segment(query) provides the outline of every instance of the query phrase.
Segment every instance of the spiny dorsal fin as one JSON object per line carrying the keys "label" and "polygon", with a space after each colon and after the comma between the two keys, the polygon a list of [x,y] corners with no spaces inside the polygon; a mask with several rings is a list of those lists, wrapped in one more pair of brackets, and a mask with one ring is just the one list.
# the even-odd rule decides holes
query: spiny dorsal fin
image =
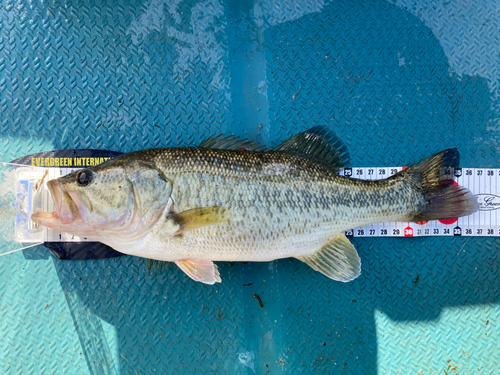
{"label": "spiny dorsal fin", "polygon": [[298,134],[274,148],[274,151],[280,151],[289,154],[310,159],[315,161],[323,165],[336,172],[341,170],[350,163],[350,158],[347,149],[340,139],[326,129],[325,128],[317,126]]}
{"label": "spiny dorsal fin", "polygon": [[226,136],[220,135],[209,138],[200,144],[200,148],[206,148],[228,150],[245,150],[257,152],[276,151],[284,152],[288,154],[313,160],[327,167],[335,172],[338,172],[350,164],[350,158],[347,149],[340,139],[324,127],[317,126],[296,135],[273,149],[265,147],[254,141],[246,139],[241,139],[235,136]]}
{"label": "spiny dorsal fin", "polygon": [[199,228],[204,226],[211,225],[228,221],[229,219],[228,211],[222,207],[203,207],[201,208],[196,208],[173,214],[168,215],[167,220],[171,220],[172,224],[172,228],[176,230],[174,236],[182,235],[183,232]]}
{"label": "spiny dorsal fin", "polygon": [[356,250],[344,234],[339,234],[330,242],[317,251],[311,254],[303,256],[297,258],[305,263],[315,270],[320,272],[331,279],[343,282],[348,282],[357,278],[361,272],[361,262]]}
{"label": "spiny dorsal fin", "polygon": [[227,136],[219,135],[217,136],[208,138],[208,139],[201,143],[199,147],[204,148],[216,149],[227,150],[247,150],[257,152],[268,151],[268,148],[257,143],[257,142],[246,139],[241,139],[235,136]]}
{"label": "spiny dorsal fin", "polygon": [[176,265],[191,278],[196,281],[212,285],[216,282],[221,282],[221,280],[217,265],[215,265],[212,261],[208,260],[200,259],[189,259],[187,260],[179,260],[175,261]]}

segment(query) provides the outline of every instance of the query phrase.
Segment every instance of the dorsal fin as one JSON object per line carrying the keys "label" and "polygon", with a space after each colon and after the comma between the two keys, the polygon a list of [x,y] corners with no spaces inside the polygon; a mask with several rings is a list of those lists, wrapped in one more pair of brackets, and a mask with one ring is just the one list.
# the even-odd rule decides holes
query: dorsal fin
{"label": "dorsal fin", "polygon": [[261,145],[257,142],[246,139],[241,139],[238,137],[232,135],[228,136],[219,135],[214,137],[210,137],[206,140],[201,143],[199,147],[204,148],[218,149],[225,150],[247,150],[257,152],[270,151],[267,147]]}
{"label": "dorsal fin", "polygon": [[347,149],[338,137],[323,127],[317,126],[298,134],[276,147],[273,151],[278,151],[312,160],[321,164],[336,172],[341,170],[350,163],[350,158]]}
{"label": "dorsal fin", "polygon": [[324,127],[317,126],[298,134],[279,145],[274,149],[263,146],[256,142],[246,139],[241,139],[235,136],[226,136],[220,135],[209,138],[201,143],[199,147],[204,148],[227,150],[245,150],[257,152],[275,151],[284,152],[288,154],[305,158],[312,160],[321,164],[336,172],[340,171],[350,163],[350,158],[347,149],[340,139]]}

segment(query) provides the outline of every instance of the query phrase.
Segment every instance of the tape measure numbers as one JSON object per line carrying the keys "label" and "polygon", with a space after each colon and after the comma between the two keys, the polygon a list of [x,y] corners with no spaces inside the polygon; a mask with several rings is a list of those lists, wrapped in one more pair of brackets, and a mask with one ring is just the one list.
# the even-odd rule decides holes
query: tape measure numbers
{"label": "tape measure numbers", "polygon": [[[478,198],[480,210],[472,215],[456,219],[438,220],[417,223],[409,222],[387,222],[369,225],[344,232],[346,236],[359,237],[409,237],[432,236],[481,236],[500,237],[500,169],[482,168],[457,168],[455,169],[443,169],[442,180],[453,180],[459,185],[466,187]],[[404,167],[386,167],[384,168],[346,168],[339,174],[353,178],[372,180],[383,179],[391,176],[402,170]]]}
{"label": "tape measure numbers", "polygon": [[[443,169],[442,180],[450,180],[449,184],[454,181],[460,185],[468,188],[478,199],[480,210],[472,215],[456,219],[438,220],[417,223],[409,222],[387,222],[369,225],[353,229],[345,232],[346,236],[359,237],[406,237],[429,236],[491,236],[496,237],[500,236],[500,169],[474,168]],[[368,168],[345,168],[340,174],[348,177],[361,179],[374,180],[387,178],[401,171],[404,167],[378,167]],[[45,180],[43,194],[44,211],[54,211],[53,203],[46,185],[46,181],[63,176],[79,168],[67,168],[53,167],[48,169],[48,174]],[[43,238],[44,242],[92,242],[91,238],[74,236],[66,233],[48,228],[44,228]]]}

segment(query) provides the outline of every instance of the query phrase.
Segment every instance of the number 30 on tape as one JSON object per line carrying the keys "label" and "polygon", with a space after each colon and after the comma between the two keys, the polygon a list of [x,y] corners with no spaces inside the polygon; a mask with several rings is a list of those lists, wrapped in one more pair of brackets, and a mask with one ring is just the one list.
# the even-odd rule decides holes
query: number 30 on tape
{"label": "number 30 on tape", "polygon": [[[413,222],[387,222],[360,227],[345,232],[346,236],[359,237],[410,237],[433,236],[481,236],[500,237],[500,169],[476,168],[456,168],[452,174],[449,170],[450,178],[460,185],[466,187],[477,197],[480,208],[478,212],[468,216],[456,219],[451,219],[412,223]],[[388,167],[384,168],[345,168],[342,175],[363,179],[381,179],[389,177],[400,171],[403,167]]]}

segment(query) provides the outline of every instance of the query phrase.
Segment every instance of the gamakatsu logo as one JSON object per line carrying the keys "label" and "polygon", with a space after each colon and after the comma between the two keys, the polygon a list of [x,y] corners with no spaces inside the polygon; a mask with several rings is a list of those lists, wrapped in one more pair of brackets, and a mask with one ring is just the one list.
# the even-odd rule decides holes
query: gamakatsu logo
{"label": "gamakatsu logo", "polygon": [[487,194],[477,194],[476,196],[478,200],[479,206],[480,211],[490,211],[500,209],[500,197],[495,195]]}

